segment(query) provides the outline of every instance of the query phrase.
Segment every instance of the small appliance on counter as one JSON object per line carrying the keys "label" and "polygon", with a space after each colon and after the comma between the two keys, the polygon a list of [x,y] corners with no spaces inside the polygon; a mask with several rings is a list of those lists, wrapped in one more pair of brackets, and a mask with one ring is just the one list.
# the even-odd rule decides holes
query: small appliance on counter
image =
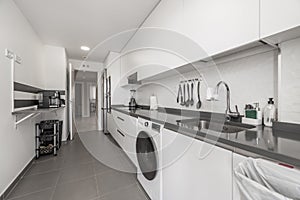
{"label": "small appliance on counter", "polygon": [[131,94],[131,96],[129,104],[129,110],[135,110],[137,108],[137,104],[135,98],[135,94],[136,90],[130,90]]}
{"label": "small appliance on counter", "polygon": [[62,106],[62,101],[60,91],[44,91],[40,93],[39,106],[39,108],[57,108]]}
{"label": "small appliance on counter", "polygon": [[158,109],[158,105],[157,98],[154,94],[150,96],[150,110],[157,110]]}

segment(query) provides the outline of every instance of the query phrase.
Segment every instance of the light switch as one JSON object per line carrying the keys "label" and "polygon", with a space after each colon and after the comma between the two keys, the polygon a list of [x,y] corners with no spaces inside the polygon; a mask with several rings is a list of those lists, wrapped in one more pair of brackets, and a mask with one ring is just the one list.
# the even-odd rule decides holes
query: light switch
{"label": "light switch", "polygon": [[23,59],[19,56],[17,55],[16,54],[14,59],[16,63],[21,64],[22,60]]}
{"label": "light switch", "polygon": [[11,51],[7,49],[5,49],[5,56],[10,59],[13,59],[14,57],[14,53]]}

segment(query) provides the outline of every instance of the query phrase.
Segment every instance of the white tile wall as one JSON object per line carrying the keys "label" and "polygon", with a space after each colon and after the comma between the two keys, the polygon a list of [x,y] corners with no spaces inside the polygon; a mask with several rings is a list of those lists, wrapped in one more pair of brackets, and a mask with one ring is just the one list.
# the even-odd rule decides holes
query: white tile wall
{"label": "white tile wall", "polygon": [[[243,111],[245,104],[250,103],[259,102],[262,108],[265,106],[269,97],[276,97],[277,78],[276,55],[274,51],[270,51],[264,53],[220,64],[208,67],[204,67],[203,64],[197,65],[196,70],[180,75],[178,75],[160,80],[151,82],[143,85],[138,89],[137,102],[140,104],[149,104],[149,96],[153,94],[157,96],[159,105],[164,107],[168,107],[188,109],[196,110],[195,104],[193,107],[183,107],[176,103],[177,90],[179,81],[183,79],[183,77],[188,79],[198,77],[201,73],[204,80],[202,83],[201,91],[202,101],[203,102],[201,110],[204,111],[211,111],[223,113],[225,110],[225,98],[224,87],[221,86],[219,102],[210,102],[205,100],[207,87],[215,87],[220,80],[223,80],[229,84],[231,91],[232,110],[234,109],[234,105],[238,105],[240,111]],[[196,95],[196,84],[194,90],[194,99],[197,100]]]}
{"label": "white tile wall", "polygon": [[279,116],[281,121],[295,123],[300,123],[300,39],[295,39],[282,43],[281,47],[282,49],[282,56],[281,79],[281,88],[279,92],[280,97],[279,108]]}

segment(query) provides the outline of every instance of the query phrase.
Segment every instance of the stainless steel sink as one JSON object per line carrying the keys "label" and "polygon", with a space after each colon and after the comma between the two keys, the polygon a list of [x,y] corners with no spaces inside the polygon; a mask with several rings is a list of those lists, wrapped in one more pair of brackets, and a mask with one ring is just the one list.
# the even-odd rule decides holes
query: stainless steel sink
{"label": "stainless steel sink", "polygon": [[255,126],[240,123],[232,122],[225,122],[223,123],[219,121],[212,121],[205,119],[187,119],[183,120],[177,120],[177,123],[187,128],[197,129],[202,130],[210,130],[218,132],[227,133],[236,133],[250,129],[255,128]]}

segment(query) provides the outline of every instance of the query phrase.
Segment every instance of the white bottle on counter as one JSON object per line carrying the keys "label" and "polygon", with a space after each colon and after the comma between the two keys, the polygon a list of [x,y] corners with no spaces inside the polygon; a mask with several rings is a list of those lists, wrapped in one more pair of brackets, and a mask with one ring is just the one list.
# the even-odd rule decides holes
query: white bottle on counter
{"label": "white bottle on counter", "polygon": [[276,108],[274,104],[273,98],[269,98],[268,104],[266,106],[264,110],[264,125],[270,127],[272,127],[273,123],[276,119]]}
{"label": "white bottle on counter", "polygon": [[263,116],[263,114],[259,106],[259,103],[255,103],[256,115],[256,119],[261,120],[262,120]]}

